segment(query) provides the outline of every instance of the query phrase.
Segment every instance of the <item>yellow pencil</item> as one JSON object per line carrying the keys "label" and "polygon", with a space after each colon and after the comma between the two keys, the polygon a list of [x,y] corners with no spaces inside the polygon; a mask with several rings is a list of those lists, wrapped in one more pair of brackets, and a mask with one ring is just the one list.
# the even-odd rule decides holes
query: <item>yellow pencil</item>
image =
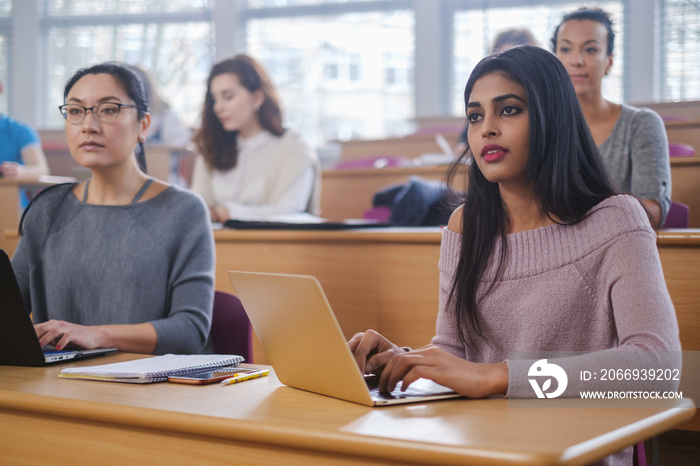
{"label": "yellow pencil", "polygon": [[263,369],[250,373],[245,373],[228,378],[222,381],[220,385],[226,385],[233,384],[265,376],[269,375],[269,370]]}

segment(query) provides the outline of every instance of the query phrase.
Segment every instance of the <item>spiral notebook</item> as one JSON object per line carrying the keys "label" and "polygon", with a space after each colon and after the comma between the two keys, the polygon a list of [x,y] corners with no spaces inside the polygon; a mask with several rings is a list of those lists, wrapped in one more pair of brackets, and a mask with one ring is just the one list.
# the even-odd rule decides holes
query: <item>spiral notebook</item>
{"label": "spiral notebook", "polygon": [[67,368],[62,370],[58,377],[75,379],[133,383],[149,383],[166,381],[168,376],[176,376],[187,375],[214,369],[226,367],[235,367],[245,360],[242,356],[236,355],[205,354],[201,355],[183,355],[168,354],[164,355],[129,361],[95,366]]}

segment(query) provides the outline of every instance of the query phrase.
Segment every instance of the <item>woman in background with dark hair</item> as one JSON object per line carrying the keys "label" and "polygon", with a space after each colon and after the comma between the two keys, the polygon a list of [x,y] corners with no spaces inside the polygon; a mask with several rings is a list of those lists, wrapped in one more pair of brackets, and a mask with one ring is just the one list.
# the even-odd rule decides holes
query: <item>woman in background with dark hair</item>
{"label": "woman in background with dark hair", "polygon": [[70,152],[75,161],[90,170],[91,178],[85,182],[61,185],[45,190],[34,199],[26,211],[21,225],[22,235],[12,262],[28,312],[32,315],[41,345],[52,345],[59,349],[76,346],[84,348],[116,347],[121,351],[143,353],[195,353],[204,350],[208,337],[212,313],[214,253],[212,234],[206,207],[201,199],[189,191],[152,179],[139,167],[135,154],[138,146],[141,154],[150,123],[147,96],[141,79],[128,67],[118,63],[105,63],[78,70],[66,85],[61,112],[65,119],[65,129]]}
{"label": "woman in background with dark hair", "polygon": [[585,118],[611,178],[617,189],[640,198],[650,217],[653,227],[660,227],[665,219],[671,204],[671,181],[669,152],[666,132],[662,119],[651,109],[634,107],[624,104],[616,104],[605,99],[602,94],[602,80],[611,70],[613,63],[614,39],[613,22],[604,10],[582,8],[564,16],[561,23],[557,27],[551,40],[552,49],[565,67],[573,84]]}
{"label": "woman in background with dark hair", "polygon": [[215,64],[208,79],[201,126],[193,138],[201,153],[195,163],[191,188],[202,196],[209,206],[212,219],[221,223],[229,219],[262,220],[275,216],[306,212],[316,215],[320,214],[320,167],[316,153],[292,131],[283,129],[281,111],[275,91],[267,74],[258,62],[245,55],[239,55]]}
{"label": "woman in background with dark hair", "polygon": [[[440,305],[433,344],[411,352],[399,347],[374,331],[357,334],[348,342],[363,373],[381,373],[379,388],[390,392],[402,381],[402,389],[422,376],[475,399],[500,394],[513,398],[536,397],[528,380],[528,371],[536,360],[514,357],[514,352],[581,352],[579,356],[554,359],[572,375],[562,396],[579,396],[579,390],[597,389],[596,382],[582,382],[573,378],[579,368],[622,367],[657,367],[663,356],[653,352],[681,351],[675,314],[663,277],[654,234],[641,204],[629,195],[617,195],[610,184],[564,68],[554,55],[540,48],[523,45],[485,58],[475,67],[465,89],[465,105],[468,123],[468,150],[460,159],[472,158],[464,204],[454,212],[443,234],[440,261]],[[619,453],[620,458],[631,458],[631,450]],[[459,160],[452,168],[452,177],[457,176]],[[664,382],[664,388],[671,389],[676,382]]]}

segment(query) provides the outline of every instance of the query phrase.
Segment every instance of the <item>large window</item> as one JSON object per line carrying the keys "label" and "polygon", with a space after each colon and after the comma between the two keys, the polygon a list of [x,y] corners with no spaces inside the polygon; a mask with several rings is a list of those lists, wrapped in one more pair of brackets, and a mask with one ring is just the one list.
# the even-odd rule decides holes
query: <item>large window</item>
{"label": "large window", "polygon": [[172,107],[185,124],[197,125],[206,87],[206,78],[214,58],[212,25],[210,18],[211,1],[199,0],[152,0],[139,2],[111,1],[94,2],[89,0],[55,0],[46,2],[46,15],[43,22],[49,25],[44,31],[43,43],[44,57],[43,64],[46,78],[43,84],[43,108],[41,114],[41,125],[48,127],[60,125],[62,121],[56,107],[61,103],[64,84],[77,69],[99,62],[115,60],[138,66],[147,71],[153,81],[152,86]]}
{"label": "large window", "polygon": [[[10,60],[10,30],[11,26],[10,17],[12,10],[12,0],[0,0],[0,80],[7,88],[11,85],[8,72]],[[0,112],[8,112],[8,103],[7,92],[0,93]]]}
{"label": "large window", "polygon": [[102,0],[98,1],[92,0],[44,0],[45,12],[48,16],[61,16],[70,15],[74,16],[95,15],[132,14],[149,14],[194,11],[211,6],[211,0]]}
{"label": "large window", "polygon": [[[9,53],[10,48],[9,45],[10,40],[8,35],[0,34],[0,81],[3,85],[6,91],[11,88],[11,84],[8,73]],[[8,103],[8,92],[3,92],[0,95],[0,112],[9,112]]]}
{"label": "large window", "polygon": [[[539,46],[551,51],[550,40],[555,29],[564,14],[574,11],[580,7],[581,3],[558,3],[551,5],[546,2],[529,2],[540,3],[521,7],[494,8],[486,9],[481,8],[457,11],[454,15],[452,85],[451,112],[455,115],[464,116],[463,91],[469,76],[476,63],[489,53],[495,37],[502,31],[513,28],[527,28],[535,38]],[[624,56],[623,33],[623,7],[620,1],[586,3],[587,7],[600,7],[606,10],[612,17],[615,25],[614,29],[616,34],[614,57],[614,65],[610,74],[603,80],[603,94],[607,99],[617,102],[622,102],[623,89],[622,84]]]}
{"label": "large window", "polygon": [[279,18],[257,18],[247,21],[246,49],[249,54],[262,61],[270,73],[284,106],[285,124],[301,132],[306,140],[320,146],[333,139],[378,138],[404,134],[412,129],[415,112],[414,107],[413,67],[414,57],[414,14],[408,11],[390,11],[386,12],[361,12],[322,16],[299,16]]}
{"label": "large window", "polygon": [[603,80],[603,96],[613,101],[700,100],[700,0],[603,0],[579,2],[572,0],[53,0],[0,0],[0,76],[9,90],[0,96],[0,110],[9,111],[40,128],[54,128],[61,124],[57,109],[66,79],[78,68],[111,59],[141,66],[153,76],[154,84],[187,125],[197,126],[209,71],[215,61],[236,53],[248,53],[265,64],[280,95],[287,126],[297,129],[310,142],[320,147],[334,139],[399,137],[414,130],[415,119],[449,114],[463,116],[463,88],[474,65],[488,53],[495,35],[507,28],[528,27],[542,47],[550,49],[549,38],[563,14],[583,6],[600,6],[612,14],[617,35],[612,73]]}
{"label": "large window", "polygon": [[[247,0],[247,6],[250,8],[269,8],[304,5],[312,5],[332,3],[347,3],[348,0]],[[375,1],[373,0],[352,0],[355,1]]]}
{"label": "large window", "polygon": [[664,98],[671,101],[694,100],[700,99],[700,0],[666,0],[664,13],[665,47],[665,76],[663,94]]}

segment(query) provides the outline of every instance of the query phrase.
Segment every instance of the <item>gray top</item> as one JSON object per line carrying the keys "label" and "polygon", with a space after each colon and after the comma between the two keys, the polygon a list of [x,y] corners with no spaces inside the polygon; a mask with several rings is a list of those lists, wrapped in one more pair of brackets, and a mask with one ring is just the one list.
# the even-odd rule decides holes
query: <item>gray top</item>
{"label": "gray top", "polygon": [[211,323],[214,288],[214,243],[207,207],[198,195],[173,185],[154,198],[138,203],[139,194],[130,205],[110,206],[87,204],[77,199],[72,193],[73,183],[46,189],[35,201],[26,215],[23,234],[12,262],[25,303],[35,323],[56,319],[86,325],[151,323],[155,328],[158,339],[155,353],[196,353],[205,350]]}
{"label": "gray top", "polygon": [[652,110],[647,108],[638,108],[623,104],[621,113],[609,137],[599,147],[603,161],[616,188],[622,192],[629,193],[641,199],[652,199],[659,203],[662,213],[661,225],[665,220],[671,201],[671,177],[668,142],[665,127],[662,118]]}

